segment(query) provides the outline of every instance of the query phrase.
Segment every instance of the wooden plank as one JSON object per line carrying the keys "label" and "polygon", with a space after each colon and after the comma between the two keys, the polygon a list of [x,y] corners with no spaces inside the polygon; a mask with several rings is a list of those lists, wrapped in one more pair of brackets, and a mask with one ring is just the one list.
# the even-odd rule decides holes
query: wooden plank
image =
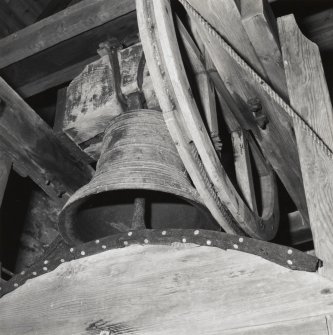
{"label": "wooden plank", "polygon": [[214,86],[207,70],[206,69],[211,67],[211,60],[209,54],[205,50],[202,54],[179,18],[175,22],[175,23],[179,32],[181,42],[186,51],[187,59],[190,61],[185,65],[190,68],[197,84],[192,86],[192,89],[196,90],[193,95],[197,97],[196,101],[201,112],[201,114],[208,129],[210,137],[214,145],[214,148],[220,157],[221,153],[222,145],[219,132],[218,115],[217,116],[215,91]]}
{"label": "wooden plank", "polygon": [[21,29],[25,26],[18,16],[14,13],[6,2],[7,1],[1,1],[0,4],[0,37],[6,36],[16,31]]}
{"label": "wooden plank", "polygon": [[[289,15],[278,19],[280,37],[290,100],[293,107],[329,147],[333,149],[333,111],[324,75],[318,47],[304,36],[299,29],[293,16]],[[331,223],[333,215],[333,161],[324,152],[308,133],[298,124],[294,124],[297,141],[306,196],[316,254],[324,263],[323,273],[333,278],[332,264],[333,250],[333,227]],[[330,269],[332,273],[328,274]]]}
{"label": "wooden plank", "polygon": [[333,335],[333,315],[326,315],[326,319],[328,330],[329,335]]}
{"label": "wooden plank", "polygon": [[27,27],[16,34],[3,38],[0,42],[1,55],[0,58],[0,69],[16,62],[73,37],[128,13],[135,10],[135,0],[112,1],[108,0],[94,0],[96,1],[85,0],[58,13],[52,16]]}
{"label": "wooden plank", "polygon": [[27,26],[33,24],[36,20],[39,14],[40,14],[44,7],[47,2],[52,1],[50,0],[7,0],[8,4],[11,9],[23,22],[25,26]]}
{"label": "wooden plank", "polygon": [[0,209],[1,207],[1,206],[5,191],[9,175],[11,169],[12,163],[10,159],[4,152],[0,151]]}
{"label": "wooden plank", "polygon": [[63,124],[65,115],[66,101],[66,96],[67,88],[65,88],[58,90],[57,97],[56,110],[54,123],[53,130],[55,134],[64,147],[66,147],[77,160],[88,163],[92,163],[94,161],[90,157],[67,136],[63,131]]}
{"label": "wooden plank", "polygon": [[[313,273],[289,270],[256,256],[232,250],[226,251],[216,248],[183,243],[160,246],[149,245],[149,240],[147,245],[134,245],[104,252],[62,264],[55,270],[28,281],[22,286],[0,299],[0,334],[93,334],[99,335],[102,331],[131,334],[223,334],[234,329],[264,325],[271,325],[274,330],[274,323],[281,323],[281,330],[287,329],[293,319],[303,319],[305,325],[318,330],[317,335],[323,330],[321,321],[315,327],[310,318],[332,313],[332,282]],[[300,329],[302,322],[295,321],[294,325]],[[77,249],[78,258],[83,250]]]}
{"label": "wooden plank", "polygon": [[[46,75],[35,80],[22,85],[16,88],[16,92],[23,98],[27,98],[39,93],[45,91],[50,88],[57,86],[70,81],[81,72],[86,65],[92,62],[99,57],[96,55],[83,60],[73,65],[64,68]],[[15,77],[10,80],[15,82]]]}
{"label": "wooden plank", "polygon": [[26,171],[29,176],[48,194],[59,201],[64,202],[69,195],[88,182],[92,176],[92,169],[88,166],[76,161],[72,156],[61,144],[47,124],[11,89],[4,80],[0,78],[0,98],[3,102],[3,108],[0,119],[0,146],[11,158],[14,162],[18,162]]}
{"label": "wooden plank", "polygon": [[[238,106],[235,116],[243,129],[248,129],[252,131],[266,158],[277,173],[297,207],[306,221],[308,217],[304,191],[295,137],[291,125],[291,121],[287,114],[268,97],[266,93],[262,91],[251,75],[243,70],[230,56],[221,45],[217,35],[210,33],[193,12],[189,9],[188,14],[195,23],[202,40],[207,48],[219,74],[230,94]],[[190,0],[189,3],[217,30],[260,75],[267,79],[266,74],[241,23],[241,17],[237,7],[233,1],[229,0],[222,1],[214,0],[209,0],[204,3],[199,0]],[[267,116],[269,122],[266,128],[262,129],[257,123],[250,110],[249,102],[255,99],[259,99],[263,114]]]}
{"label": "wooden plank", "polygon": [[288,242],[292,245],[298,245],[303,243],[312,242],[313,238],[312,237],[311,228],[309,223],[304,222],[302,216],[299,211],[295,211],[295,212],[288,213],[288,227],[286,227],[288,232]]}
{"label": "wooden plank", "polygon": [[333,8],[329,9],[307,17],[300,21],[300,26],[303,32],[306,36],[309,39],[313,42],[317,44],[321,52],[333,51]]}
{"label": "wooden plank", "polygon": [[304,319],[291,320],[276,323],[236,329],[228,331],[222,333],[222,335],[268,335],[266,334],[275,335],[294,335],[298,334],[307,335],[330,335],[325,315],[318,316]]}
{"label": "wooden plank", "polygon": [[283,67],[277,29],[276,20],[267,1],[268,0],[241,0],[241,7],[242,23],[260,61],[267,74],[270,81],[273,86],[284,98],[288,97],[286,85],[286,81]]}
{"label": "wooden plank", "polygon": [[1,75],[12,87],[25,97],[41,92],[46,89],[56,86],[71,80],[77,75],[76,69],[98,57],[96,51],[100,42],[106,41],[110,36],[118,39],[125,45],[136,43],[138,39],[137,32],[138,31],[135,10],[125,15],[62,42],[34,55],[0,70]]}
{"label": "wooden plank", "polygon": [[246,202],[250,209],[257,213],[258,211],[255,192],[253,180],[253,176],[251,164],[250,159],[250,155],[248,142],[244,136],[244,131],[241,130],[237,131],[233,131],[231,134],[232,143],[233,147],[234,160],[237,183]]}

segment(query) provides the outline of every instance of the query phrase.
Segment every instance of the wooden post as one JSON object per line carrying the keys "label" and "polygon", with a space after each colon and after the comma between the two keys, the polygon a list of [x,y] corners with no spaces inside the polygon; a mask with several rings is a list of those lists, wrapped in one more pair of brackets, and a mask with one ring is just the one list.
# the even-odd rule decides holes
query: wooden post
{"label": "wooden post", "polygon": [[1,207],[1,206],[5,191],[8,179],[12,164],[11,160],[9,158],[5,153],[0,151],[0,209]]}
{"label": "wooden post", "polygon": [[[295,137],[292,131],[290,119],[283,109],[272,102],[271,98],[255,83],[253,77],[248,72],[244,71],[222,46],[216,34],[211,33],[207,27],[198,18],[193,11],[188,10],[191,19],[195,24],[200,36],[206,47],[222,80],[230,94],[238,106],[236,117],[243,129],[251,129],[266,158],[277,173],[306,221],[307,215],[306,203]],[[221,1],[217,0],[188,0],[191,6],[200,13],[207,22],[236,49],[239,54],[250,64],[253,69],[265,79],[269,80],[266,71],[261,64],[242,24],[242,18],[234,1],[228,0]],[[247,102],[255,98],[260,100],[263,112],[267,115],[269,122],[265,129],[261,129],[249,109]],[[243,117],[245,124],[240,122]]]}
{"label": "wooden post", "polygon": [[80,187],[89,182],[92,176],[93,170],[87,165],[77,161],[72,155],[60,142],[51,129],[24,101],[1,77],[0,80],[0,98],[2,101],[0,115],[0,147],[13,161],[15,165],[17,161],[22,169],[49,195],[62,203],[73,193]]}
{"label": "wooden post", "polygon": [[[333,149],[333,112],[319,52],[318,47],[302,35],[292,14],[279,19],[278,24],[288,89],[291,105],[329,147]],[[297,141],[308,209],[316,254],[324,263],[322,273],[332,279],[333,273],[333,160],[329,158],[309,134],[296,123],[294,125]]]}
{"label": "wooden post", "polygon": [[274,88],[285,98],[289,95],[287,95],[286,81],[283,66],[278,36],[276,20],[267,1],[268,0],[240,0],[241,7],[242,23],[259,59],[269,78]]}

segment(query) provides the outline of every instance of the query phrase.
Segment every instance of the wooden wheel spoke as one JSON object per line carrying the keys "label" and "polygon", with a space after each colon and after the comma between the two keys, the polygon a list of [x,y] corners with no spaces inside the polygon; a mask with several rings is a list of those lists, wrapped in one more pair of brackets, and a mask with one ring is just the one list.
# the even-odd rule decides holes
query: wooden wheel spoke
{"label": "wooden wheel spoke", "polygon": [[[156,1],[146,0],[137,0],[137,8],[139,28],[147,63],[166,123],[186,168],[203,201],[219,224],[229,233],[241,233],[240,229],[253,237],[268,240],[274,237],[276,229],[264,224],[259,216],[249,208],[238,193],[222,166],[218,155],[211,140],[212,133],[218,132],[215,108],[209,78],[204,75],[206,71],[200,59],[197,48],[182,25],[178,21],[177,24],[183,45],[196,75],[196,80],[202,89],[199,95],[205,102],[200,110],[189,82],[180,50],[169,0]],[[190,142],[194,147],[197,157],[191,150]],[[202,116],[206,119],[207,131]]]}

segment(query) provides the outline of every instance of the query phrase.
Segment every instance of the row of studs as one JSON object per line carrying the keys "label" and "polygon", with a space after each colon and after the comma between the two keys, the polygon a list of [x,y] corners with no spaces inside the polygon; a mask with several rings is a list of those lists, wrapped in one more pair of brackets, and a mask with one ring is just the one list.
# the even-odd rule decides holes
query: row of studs
{"label": "row of studs", "polygon": [[[209,247],[212,243],[211,240],[207,239],[206,243]],[[293,264],[292,260],[288,259],[287,262],[288,266]],[[239,247],[237,244],[233,244],[233,248],[237,250]],[[292,249],[288,249],[287,253],[290,255],[293,253]],[[160,233],[164,236],[168,233],[164,230]],[[199,234],[199,230],[195,230],[193,235],[197,235]],[[244,240],[243,237],[240,237],[239,240],[240,243],[243,243]],[[85,251],[83,250],[79,253],[83,256],[85,256]],[[127,233],[129,237],[132,236],[133,232],[131,231]],[[149,239],[144,239],[144,243],[147,244],[149,243]],[[43,271],[47,272],[49,268],[45,267],[43,267]],[[33,276],[37,276],[37,272],[35,271],[31,273]],[[19,285],[18,283],[14,283],[13,285],[16,289]],[[124,245],[126,246],[129,244],[128,241],[123,241]],[[183,238],[181,242],[186,243],[187,242],[186,238]],[[101,245],[102,249],[107,249],[106,245]],[[95,243],[99,245],[100,241],[101,240],[95,240]],[[73,253],[74,251],[74,247],[70,248],[70,252]],[[49,261],[45,260],[43,265],[47,265]],[[66,261],[62,258],[59,262],[63,263]],[[19,274],[24,275],[25,271],[23,271]],[[0,288],[0,292],[2,290],[1,286]]]}

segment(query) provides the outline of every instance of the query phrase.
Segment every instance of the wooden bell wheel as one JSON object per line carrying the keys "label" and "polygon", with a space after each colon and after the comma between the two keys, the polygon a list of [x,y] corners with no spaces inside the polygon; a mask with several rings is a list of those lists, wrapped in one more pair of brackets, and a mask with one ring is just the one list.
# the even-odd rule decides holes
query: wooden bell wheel
{"label": "wooden bell wheel", "polygon": [[[240,134],[232,133],[236,160],[235,167],[238,185],[241,192],[237,191],[223,167],[213,144],[214,137],[217,125],[213,110],[215,97],[210,98],[209,80],[206,69],[201,61],[202,57],[199,50],[182,24],[174,17],[169,0],[137,0],[137,13],[140,34],[147,64],[166,123],[175,144],[186,168],[203,201],[216,220],[226,232],[236,234],[247,234],[252,237],[265,240],[271,240],[276,234],[279,222],[276,185],[273,172],[250,135],[240,130]],[[260,214],[255,200],[253,182],[248,148],[251,149],[253,159],[259,175],[262,204]],[[205,80],[199,80],[199,93],[202,103],[200,107],[193,95],[193,82],[188,79],[185,67],[187,60],[198,75],[203,74]],[[186,60],[180,50],[181,42],[184,48]]]}

